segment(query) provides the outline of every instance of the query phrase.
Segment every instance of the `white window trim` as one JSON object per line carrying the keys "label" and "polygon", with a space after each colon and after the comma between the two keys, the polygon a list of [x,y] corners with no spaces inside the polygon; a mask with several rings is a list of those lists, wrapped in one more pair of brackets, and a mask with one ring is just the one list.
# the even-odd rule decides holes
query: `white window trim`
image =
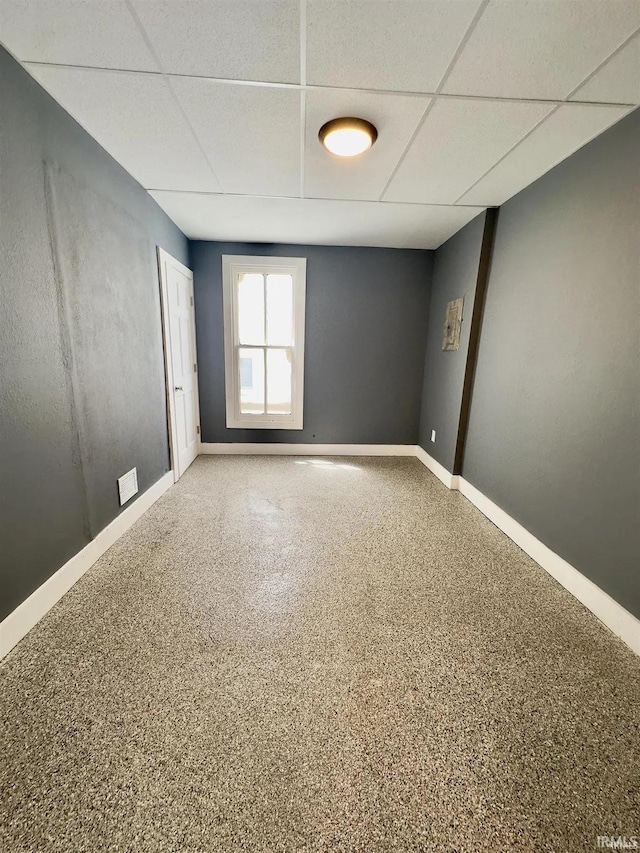
{"label": "white window trim", "polygon": [[[301,258],[222,255],[225,362],[226,428],[267,429],[303,429],[305,305],[306,291],[306,258]],[[238,351],[238,332],[235,307],[237,274],[243,272],[264,272],[293,275],[293,305],[294,321],[292,351],[292,411],[290,415],[246,414],[240,413],[239,406],[240,401]]]}

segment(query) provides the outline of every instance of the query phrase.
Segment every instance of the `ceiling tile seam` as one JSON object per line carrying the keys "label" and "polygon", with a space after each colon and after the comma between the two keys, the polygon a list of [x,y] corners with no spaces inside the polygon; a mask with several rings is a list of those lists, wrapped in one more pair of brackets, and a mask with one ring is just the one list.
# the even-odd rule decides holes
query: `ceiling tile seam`
{"label": "ceiling tile seam", "polygon": [[[314,197],[305,197],[303,201],[327,201],[341,203],[349,203],[403,206],[407,207],[452,208],[456,207],[460,209],[465,208],[481,211],[486,209],[487,205],[458,205],[439,203],[409,202],[402,202],[366,199],[349,199],[329,197]],[[146,190],[150,192],[202,196],[214,196],[220,198],[249,198],[294,201],[303,200],[298,196],[285,196],[233,193],[217,193],[205,191],[172,189],[164,188],[150,187]]]}
{"label": "ceiling tile seam", "polygon": [[[629,107],[628,112],[616,119],[603,130],[599,130],[588,136],[557,159],[541,174],[529,183],[532,183],[545,175],[558,165],[595,139],[603,133],[610,127],[635,108]],[[488,174],[502,162],[507,154],[498,161],[454,202],[454,205],[458,205],[462,198],[468,193]],[[555,108],[546,116],[529,132],[532,133],[554,113],[560,108],[559,106]],[[519,141],[509,153],[519,146],[530,134],[528,134]],[[531,184],[527,184],[521,189],[524,189]],[[467,206],[463,202],[461,206]]]}
{"label": "ceiling tile seam", "polygon": [[398,160],[383,188],[378,198],[378,202],[384,201],[384,197],[397,173],[405,159],[411,147],[424,124],[432,108],[435,103],[435,99],[430,99],[409,140]]}
{"label": "ceiling tile seam", "polygon": [[452,204],[457,205],[463,197],[469,192],[485,177],[511,154],[520,145],[529,137],[560,108],[560,105],[556,105],[536,123],[500,157],[462,193]]}
{"label": "ceiling tile seam", "polygon": [[306,86],[306,59],[307,45],[306,41],[307,37],[307,5],[306,0],[300,0],[299,13],[299,27],[300,49],[300,86]]}
{"label": "ceiling tile seam", "polygon": [[168,87],[183,118],[212,173],[220,188],[224,193],[224,186],[212,162],[195,130],[187,113],[174,89],[170,80],[166,80]]}
{"label": "ceiling tile seam", "polygon": [[575,93],[587,83],[630,43],[640,32],[640,27],[639,27],[633,32],[607,57],[570,92],[565,97],[565,101],[569,99]]}
{"label": "ceiling tile seam", "polygon": [[[305,167],[306,145],[306,92],[304,88],[300,89],[300,123],[299,127],[300,141],[300,155],[299,169],[300,197],[303,198],[305,193]],[[300,66],[300,86],[303,87],[306,85],[307,46],[306,42],[307,32],[307,5],[306,0],[300,0],[299,7],[299,40],[300,54],[299,58]]]}
{"label": "ceiling tile seam", "polygon": [[159,58],[151,41],[136,12],[131,4],[130,0],[124,0],[124,4],[135,26],[142,38],[145,44],[158,68],[160,74],[164,76],[164,67]]}
{"label": "ceiling tile seam", "polygon": [[300,197],[304,199],[305,191],[305,166],[306,144],[306,92],[301,91],[300,96],[300,124],[299,128],[300,140],[300,163],[299,167],[300,171]]}
{"label": "ceiling tile seam", "polygon": [[[482,0],[472,19],[460,41],[447,67],[444,72],[436,89],[436,97],[442,88],[469,39],[488,4],[489,0]],[[437,99],[432,98],[427,105],[423,114],[417,126],[408,143],[391,173],[377,201],[383,201],[384,197],[428,117]]]}
{"label": "ceiling tile seam", "polygon": [[[591,107],[618,107],[637,106],[633,102],[566,101],[561,99],[491,96],[453,93],[405,91],[341,87],[325,87],[308,84],[304,87],[307,91],[346,92],[358,92],[366,94],[385,96],[396,96],[414,98],[429,98],[435,100],[445,100],[482,101],[501,103],[540,104],[552,107],[558,105],[577,105]],[[232,83],[238,81],[228,81]]]}
{"label": "ceiling tile seam", "polygon": [[596,107],[636,107],[637,103],[606,101],[567,101],[563,99],[505,97],[468,94],[427,92],[347,87],[323,86],[308,84],[283,83],[210,77],[203,75],[191,75],[131,69],[123,69],[63,63],[54,63],[23,59],[16,59],[22,66],[27,66],[70,69],[143,76],[159,76],[165,79],[186,79],[207,80],[213,83],[261,88],[270,88],[326,92],[351,92],[392,97],[428,98],[438,100],[486,101],[500,103],[546,104],[551,107],[558,105]]}
{"label": "ceiling tile seam", "polygon": [[448,78],[452,72],[455,65],[459,59],[485,10],[488,6],[489,0],[482,0],[482,1],[461,39],[436,89],[436,93],[440,93]]}
{"label": "ceiling tile seam", "polygon": [[[166,85],[194,140],[218,185],[224,192],[224,187],[197,134],[183,106],[174,89],[169,76],[162,71],[161,76]],[[129,0],[124,0],[126,6],[132,19],[133,20],[154,60],[160,69],[164,69],[150,39]]]}

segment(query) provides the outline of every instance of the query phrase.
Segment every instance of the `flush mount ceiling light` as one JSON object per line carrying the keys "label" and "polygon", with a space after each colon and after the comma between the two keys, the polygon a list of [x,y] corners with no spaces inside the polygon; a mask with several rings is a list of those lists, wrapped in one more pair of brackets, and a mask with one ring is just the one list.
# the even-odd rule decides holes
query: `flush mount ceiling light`
{"label": "flush mount ceiling light", "polygon": [[319,130],[319,140],[326,149],[333,154],[340,157],[352,157],[364,153],[375,143],[378,135],[374,125],[363,119],[352,117],[344,117],[334,119],[324,124]]}

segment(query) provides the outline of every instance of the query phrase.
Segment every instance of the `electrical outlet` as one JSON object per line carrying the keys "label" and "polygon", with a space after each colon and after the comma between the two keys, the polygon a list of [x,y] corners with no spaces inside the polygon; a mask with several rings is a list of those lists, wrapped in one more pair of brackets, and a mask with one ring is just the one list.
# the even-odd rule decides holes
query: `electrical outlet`
{"label": "electrical outlet", "polygon": [[120,503],[121,506],[131,499],[138,491],[137,469],[133,468],[128,472],[117,480],[118,484]]}
{"label": "electrical outlet", "polygon": [[431,442],[435,443],[436,441],[436,430],[432,430],[431,433]]}

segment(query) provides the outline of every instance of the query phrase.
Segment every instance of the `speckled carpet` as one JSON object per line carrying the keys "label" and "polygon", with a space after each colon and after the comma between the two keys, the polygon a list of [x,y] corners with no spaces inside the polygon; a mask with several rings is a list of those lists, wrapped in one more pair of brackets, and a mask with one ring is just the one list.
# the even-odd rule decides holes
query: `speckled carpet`
{"label": "speckled carpet", "polygon": [[286,457],[200,457],[181,480],[106,554],[1,665],[2,810],[0,848],[7,853],[262,851],[465,851],[594,851],[598,835],[640,835],[640,668],[638,659],[457,492],[448,492],[416,459],[306,459]]}

